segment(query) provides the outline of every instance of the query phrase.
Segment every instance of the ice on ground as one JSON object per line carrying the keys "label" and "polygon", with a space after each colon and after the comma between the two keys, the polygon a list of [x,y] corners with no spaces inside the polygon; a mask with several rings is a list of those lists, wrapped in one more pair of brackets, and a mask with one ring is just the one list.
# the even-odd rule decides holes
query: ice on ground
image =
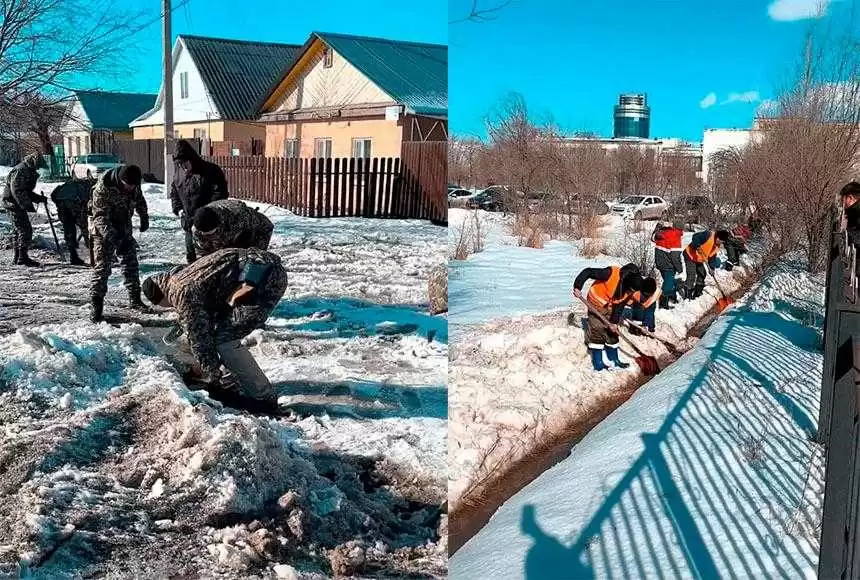
{"label": "ice on ground", "polygon": [[[180,378],[181,357],[161,341],[173,315],[142,315],[117,326],[84,322],[91,270],[59,263],[44,208],[34,215],[35,257],[45,264],[38,270],[14,268],[0,255],[0,493],[0,575],[26,573],[35,578],[71,578],[83,575],[130,576],[287,577],[289,565],[302,578],[325,578],[336,569],[437,577],[446,575],[445,517],[440,508],[446,497],[447,326],[444,318],[427,315],[427,278],[432,267],[444,261],[445,229],[410,220],[315,220],[260,204],[276,225],[271,248],[283,257],[291,286],[264,329],[253,332],[245,342],[278,390],[280,403],[294,414],[279,419],[239,414],[187,388]],[[152,228],[138,237],[143,276],[184,263],[184,238],[161,185],[145,184]],[[127,296],[116,268],[110,282],[105,315],[128,320]],[[8,217],[1,215],[0,229],[9,230]],[[45,193],[57,184],[40,184]]]}
{"label": "ice on ground", "polygon": [[823,314],[823,279],[810,277],[797,264],[785,264],[770,274],[743,302],[720,317],[692,351],[648,383],[576,445],[569,457],[537,478],[500,508],[487,525],[449,560],[452,578],[650,578],[654,577],[743,578],[814,578],[816,574],[824,472],[822,451],[811,439],[817,417],[822,359],[817,321]]}
{"label": "ice on ground", "polygon": [[[625,371],[593,372],[581,322],[586,316],[585,306],[573,300],[573,281],[582,268],[624,264],[620,256],[581,257],[579,242],[548,242],[542,250],[502,244],[500,234],[494,243],[463,261],[451,261],[449,267],[450,326],[455,338],[450,357],[449,446],[449,500],[454,508],[465,498],[480,502],[479,484],[499,475],[505,468],[533,452],[535,448],[565,432],[573,424],[592,416],[611,399],[645,381],[635,364]],[[703,297],[683,302],[671,311],[657,311],[657,335],[684,350],[694,341],[687,335],[716,303],[721,294],[710,277]],[[721,270],[715,272],[723,292],[734,293],[750,274],[750,266],[762,258],[754,248],[731,273]],[[650,224],[641,231],[629,231],[631,224],[615,216],[608,216],[603,233],[612,249],[632,236],[650,236]],[[671,360],[668,349],[656,341],[636,338],[635,342],[642,351],[664,362]],[[501,215],[478,212],[479,219],[486,219],[490,227],[505,228]],[[636,353],[622,341],[622,359],[631,362]],[[462,210],[449,220],[453,227],[470,216]],[[567,316],[573,311],[577,325],[568,326]]]}

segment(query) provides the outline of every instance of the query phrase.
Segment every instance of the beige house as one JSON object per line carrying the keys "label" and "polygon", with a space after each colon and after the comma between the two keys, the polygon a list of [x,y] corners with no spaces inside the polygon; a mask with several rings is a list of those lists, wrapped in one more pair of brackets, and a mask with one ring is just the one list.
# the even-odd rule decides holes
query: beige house
{"label": "beige house", "polygon": [[[259,103],[293,60],[302,46],[296,45],[180,35],[173,48],[173,91],[174,137],[208,139],[213,142],[231,141],[238,142],[263,141],[266,133],[265,126],[257,122]],[[164,135],[162,103],[164,90],[162,86],[152,108],[130,123],[135,139],[161,139]]]}
{"label": "beige house", "polygon": [[265,124],[266,155],[272,157],[399,157],[403,141],[447,140],[447,46],[315,32],[305,44],[294,62],[262,104],[259,120]]}

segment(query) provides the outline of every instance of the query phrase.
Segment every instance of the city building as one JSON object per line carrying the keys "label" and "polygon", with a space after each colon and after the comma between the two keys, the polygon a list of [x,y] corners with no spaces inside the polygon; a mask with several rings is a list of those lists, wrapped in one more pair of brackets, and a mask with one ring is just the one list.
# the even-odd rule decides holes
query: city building
{"label": "city building", "polygon": [[650,108],[647,104],[647,96],[643,94],[631,94],[620,94],[618,103],[614,108],[614,138],[629,138],[648,139],[650,135]]}

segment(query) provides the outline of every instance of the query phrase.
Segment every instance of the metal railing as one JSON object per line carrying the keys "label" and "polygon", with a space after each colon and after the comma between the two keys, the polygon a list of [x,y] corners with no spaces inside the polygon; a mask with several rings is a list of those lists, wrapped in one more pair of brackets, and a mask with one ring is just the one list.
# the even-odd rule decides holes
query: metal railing
{"label": "metal railing", "polygon": [[818,577],[823,580],[848,579],[860,578],[860,475],[860,455],[858,451],[860,396],[858,389],[858,370],[860,366],[860,306],[858,302],[857,247],[850,243],[845,230],[833,232],[826,286],[824,336],[824,356],[817,442],[823,445],[826,465]]}

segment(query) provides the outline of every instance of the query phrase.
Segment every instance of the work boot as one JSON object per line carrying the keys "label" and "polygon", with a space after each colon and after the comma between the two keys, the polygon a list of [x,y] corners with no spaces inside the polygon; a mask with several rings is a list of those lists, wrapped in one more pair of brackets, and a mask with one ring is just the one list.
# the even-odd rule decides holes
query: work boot
{"label": "work boot", "polygon": [[138,287],[138,289],[132,290],[129,291],[129,308],[136,311],[143,313],[150,314],[155,311],[152,309],[143,302],[141,298],[141,291]]}
{"label": "work boot", "polygon": [[704,287],[703,285],[699,285],[697,284],[693,289],[692,298],[695,299],[701,297],[703,293]]}
{"label": "work boot", "polygon": [[103,309],[104,303],[102,298],[93,297],[91,302],[90,315],[90,321],[94,323],[102,322],[103,318]]}
{"label": "work boot", "polygon": [[677,304],[678,300],[677,291],[673,291],[667,295],[668,300],[670,303]]}
{"label": "work boot", "polygon": [[609,360],[615,367],[623,369],[629,368],[630,364],[622,362],[619,358],[619,350],[618,346],[611,346],[607,345],[605,348],[607,356]]}
{"label": "work boot", "polygon": [[27,249],[22,249],[19,251],[18,262],[19,265],[23,265],[29,267],[37,267],[41,266],[41,264],[29,258]]}
{"label": "work boot", "polygon": [[589,353],[590,353],[594,370],[599,371],[607,370],[608,368],[603,361],[603,348],[589,348]]}
{"label": "work boot", "polygon": [[671,309],[675,308],[670,304],[670,297],[667,295],[661,295],[659,299],[659,307],[662,309]]}
{"label": "work boot", "polygon": [[70,260],[69,260],[71,265],[82,266],[86,265],[84,261],[80,258],[75,250],[71,250],[70,253]]}

